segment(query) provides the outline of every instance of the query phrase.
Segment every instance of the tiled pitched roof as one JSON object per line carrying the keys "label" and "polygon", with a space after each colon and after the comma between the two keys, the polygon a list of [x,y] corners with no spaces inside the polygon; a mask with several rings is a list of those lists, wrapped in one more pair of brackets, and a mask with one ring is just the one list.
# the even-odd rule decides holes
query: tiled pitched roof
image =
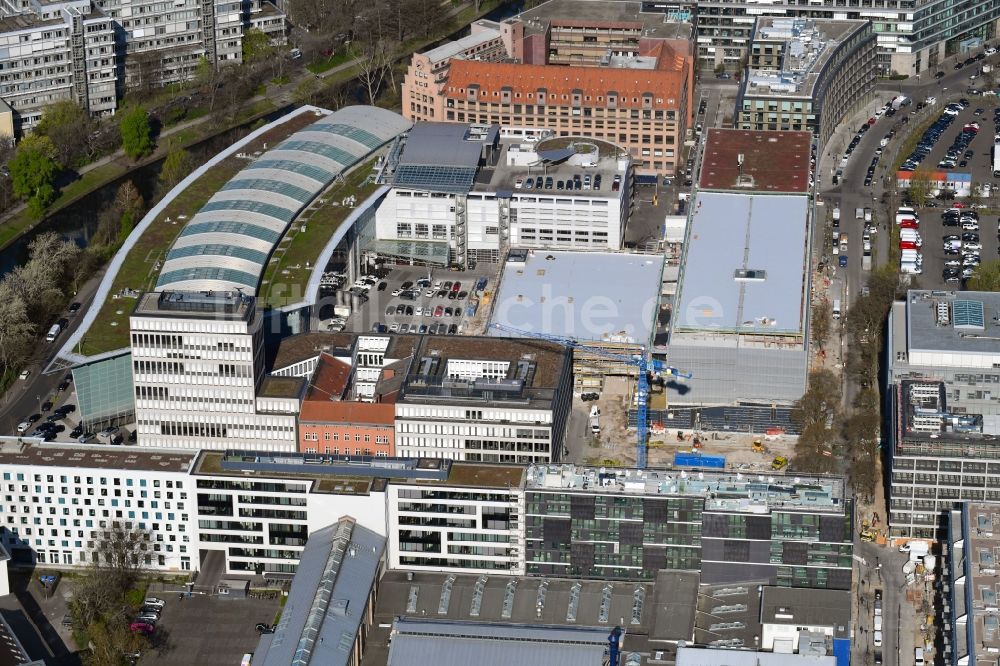
{"label": "tiled pitched roof", "polygon": [[658,58],[658,69],[584,67],[453,60],[449,71],[446,98],[466,99],[465,90],[471,85],[478,84],[480,99],[484,101],[499,101],[499,95],[493,96],[507,86],[515,93],[521,93],[520,103],[530,103],[538,89],[546,89],[550,100],[562,102],[561,95],[570,95],[577,89],[592,97],[590,106],[604,103],[604,97],[609,91],[618,93],[618,108],[642,108],[642,94],[650,93],[654,94],[654,108],[672,107],[680,104],[687,70],[686,56],[672,53],[664,44],[663,52],[650,55]]}

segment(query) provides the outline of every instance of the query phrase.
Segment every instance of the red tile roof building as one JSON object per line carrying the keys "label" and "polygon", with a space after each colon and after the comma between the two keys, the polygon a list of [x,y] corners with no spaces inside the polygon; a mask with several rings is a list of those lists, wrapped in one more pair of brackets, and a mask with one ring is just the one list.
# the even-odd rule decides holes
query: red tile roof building
{"label": "red tile roof building", "polygon": [[662,21],[654,23],[639,11],[639,3],[553,0],[495,27],[507,52],[503,59],[494,51],[487,57],[456,52],[445,65],[437,63],[432,73],[424,71],[430,65],[423,56],[415,54],[403,86],[403,115],[414,121],[448,121],[550,129],[560,136],[590,136],[617,144],[630,152],[637,173],[673,173],[680,160],[685,133],[691,121],[694,74],[690,28]]}
{"label": "red tile roof building", "polygon": [[[341,455],[394,456],[394,417],[398,385],[390,380],[385,383],[393,387],[383,393],[376,392],[374,403],[353,399],[350,389],[354,369],[347,363],[328,354],[322,353],[303,402],[299,419],[299,452]],[[392,380],[397,370],[390,366],[382,370],[382,379]]]}

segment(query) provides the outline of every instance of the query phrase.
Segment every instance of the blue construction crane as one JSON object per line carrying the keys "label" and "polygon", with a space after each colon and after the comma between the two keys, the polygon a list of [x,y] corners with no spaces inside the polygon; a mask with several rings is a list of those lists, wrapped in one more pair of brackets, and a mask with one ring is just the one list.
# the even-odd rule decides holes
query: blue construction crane
{"label": "blue construction crane", "polygon": [[579,349],[591,354],[631,365],[638,368],[637,407],[637,467],[645,470],[647,463],[648,424],[649,371],[659,375],[665,374],[682,379],[691,379],[692,374],[667,365],[661,361],[649,358],[645,347],[641,347],[641,352],[633,355],[616,354],[608,351],[594,343],[573,338],[523,330],[494,322],[490,327],[502,332],[559,343],[572,349]]}

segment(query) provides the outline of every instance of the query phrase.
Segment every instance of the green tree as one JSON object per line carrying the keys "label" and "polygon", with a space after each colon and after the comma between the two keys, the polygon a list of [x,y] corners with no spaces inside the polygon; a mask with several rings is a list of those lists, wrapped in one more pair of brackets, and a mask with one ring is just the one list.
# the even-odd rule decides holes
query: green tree
{"label": "green tree", "polygon": [[34,133],[50,137],[55,148],[57,160],[63,165],[78,166],[86,162],[90,134],[93,130],[93,122],[87,112],[75,102],[68,100],[62,100],[46,107]]}
{"label": "green tree", "polygon": [[1000,261],[995,260],[982,263],[976,267],[971,278],[967,281],[968,289],[976,291],[1000,291]]}
{"label": "green tree", "polygon": [[831,429],[831,424],[835,422],[841,398],[840,383],[838,377],[828,370],[821,369],[810,372],[808,390],[796,403],[792,411],[792,419],[799,427],[800,432],[791,466],[796,470],[812,473],[819,473],[833,471],[837,463],[835,452],[837,442],[837,433]]}
{"label": "green tree", "polygon": [[32,213],[38,217],[55,198],[54,184],[56,176],[60,168],[56,155],[56,150],[50,137],[32,134],[22,140],[9,164],[10,177],[15,195],[27,202]]}
{"label": "green tree", "polygon": [[158,184],[161,191],[165,193],[183,180],[193,169],[194,165],[194,161],[190,153],[183,149],[175,149],[170,152],[165,159],[158,178]]}
{"label": "green tree", "polygon": [[119,125],[124,153],[134,160],[136,160],[152,151],[153,145],[152,131],[148,113],[144,108],[137,106],[124,113]]}
{"label": "green tree", "polygon": [[824,348],[829,336],[831,328],[832,307],[828,299],[824,299],[816,303],[813,308],[811,326],[811,335],[812,339],[820,349]]}
{"label": "green tree", "polygon": [[269,37],[262,31],[257,28],[250,28],[244,33],[242,42],[243,56],[243,62],[246,64],[253,64],[264,61],[271,57],[275,56],[275,50],[271,44]]}
{"label": "green tree", "polygon": [[908,191],[911,199],[917,207],[924,207],[933,190],[933,184],[931,180],[931,170],[925,166],[921,166],[911,173],[908,187]]}

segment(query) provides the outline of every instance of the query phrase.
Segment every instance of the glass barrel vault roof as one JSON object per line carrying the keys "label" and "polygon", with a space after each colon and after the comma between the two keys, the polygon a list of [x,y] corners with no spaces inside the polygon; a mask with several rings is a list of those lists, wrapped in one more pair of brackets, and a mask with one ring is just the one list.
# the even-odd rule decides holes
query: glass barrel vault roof
{"label": "glass barrel vault roof", "polygon": [[222,291],[240,288],[256,292],[268,258],[293,219],[340,174],[367,158],[371,153],[410,127],[410,122],[394,112],[368,106],[352,106],[343,108],[316,121],[275,146],[240,171],[209,200],[188,222],[169,251],[157,283],[157,290]]}

